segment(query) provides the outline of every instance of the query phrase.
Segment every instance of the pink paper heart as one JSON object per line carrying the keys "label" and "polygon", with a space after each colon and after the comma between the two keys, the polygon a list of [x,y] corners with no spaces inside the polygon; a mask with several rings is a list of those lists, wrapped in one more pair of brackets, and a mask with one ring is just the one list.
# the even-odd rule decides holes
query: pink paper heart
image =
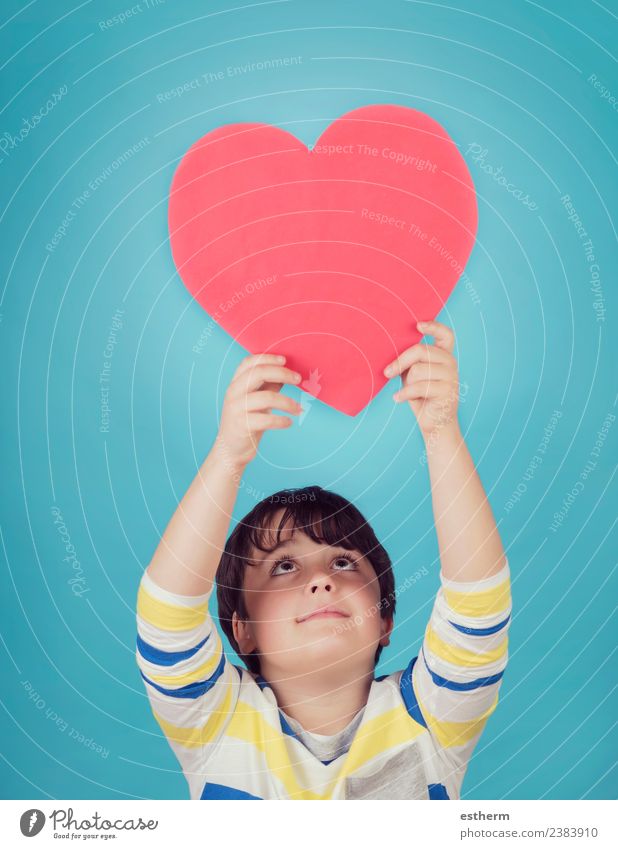
{"label": "pink paper heart", "polygon": [[461,274],[474,244],[477,226],[477,205],[473,181],[462,156],[442,126],[423,112],[396,105],[370,105],[345,113],[327,128],[311,150],[289,132],[267,124],[230,124],[209,132],[188,150],[174,174],[169,202],[169,229],[173,258],[184,284],[206,312],[251,353],[269,352],[287,355],[287,365],[303,374],[303,389],[338,410],[356,416],[385,385],[384,366],[421,338],[415,321],[436,318]]}

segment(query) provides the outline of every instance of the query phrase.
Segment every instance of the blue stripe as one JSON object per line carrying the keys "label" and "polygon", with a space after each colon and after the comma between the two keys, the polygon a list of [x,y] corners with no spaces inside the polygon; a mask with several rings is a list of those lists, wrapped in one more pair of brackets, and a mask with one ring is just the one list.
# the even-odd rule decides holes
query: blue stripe
{"label": "blue stripe", "polygon": [[510,615],[505,619],[496,625],[485,628],[474,628],[463,626],[449,620],[449,623],[459,631],[466,634],[477,636],[485,636],[493,634],[504,628],[510,620]]}
{"label": "blue stripe", "polygon": [[444,785],[439,783],[428,784],[429,798],[431,800],[450,800],[446,789]]}
{"label": "blue stripe", "polygon": [[299,737],[297,733],[293,730],[289,723],[281,711],[279,709],[279,715],[281,727],[282,732],[287,735],[293,737],[302,742]]}
{"label": "blue stripe", "polygon": [[171,666],[196,654],[199,650],[206,642],[210,635],[192,648],[182,651],[176,651],[172,652],[160,650],[143,640],[138,633],[137,638],[137,648],[141,656],[146,660],[156,665],[163,666]]}
{"label": "blue stripe", "polygon": [[265,689],[266,687],[270,687],[270,684],[259,674],[257,674],[256,678],[256,682],[261,690]]}
{"label": "blue stripe", "polygon": [[412,682],[412,670],[417,659],[415,656],[409,663],[407,667],[402,673],[400,681],[400,692],[406,708],[410,716],[419,724],[426,728],[428,727],[423,717],[417,702]]}
{"label": "blue stripe", "polygon": [[423,651],[423,658],[427,669],[432,678],[433,682],[439,686],[448,689],[456,691],[469,691],[484,686],[488,686],[497,682],[503,677],[504,671],[491,676],[461,683],[448,680],[439,675],[431,670],[427,664],[425,656]]}
{"label": "blue stripe", "polygon": [[226,660],[223,651],[221,659],[215,672],[210,678],[203,681],[194,682],[183,687],[174,689],[168,689],[157,684],[149,679],[140,671],[141,675],[148,684],[163,694],[179,698],[197,698],[202,695],[214,686],[222,674]]}
{"label": "blue stripe", "polygon": [[263,800],[262,798],[241,790],[221,784],[207,782],[203,789],[200,799],[239,800]]}

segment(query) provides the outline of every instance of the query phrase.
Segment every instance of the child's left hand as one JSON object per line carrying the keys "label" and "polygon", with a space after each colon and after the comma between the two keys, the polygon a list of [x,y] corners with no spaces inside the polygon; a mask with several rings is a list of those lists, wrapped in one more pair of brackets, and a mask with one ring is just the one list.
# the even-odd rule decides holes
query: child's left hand
{"label": "child's left hand", "polygon": [[398,402],[407,400],[416,417],[423,437],[427,439],[429,433],[449,429],[458,430],[457,410],[459,397],[458,365],[453,353],[455,339],[453,331],[445,325],[435,321],[431,322],[418,322],[417,327],[425,335],[434,335],[435,345],[419,343],[407,349],[395,360],[384,369],[385,376],[391,378],[399,374],[402,378],[402,387],[393,397]]}

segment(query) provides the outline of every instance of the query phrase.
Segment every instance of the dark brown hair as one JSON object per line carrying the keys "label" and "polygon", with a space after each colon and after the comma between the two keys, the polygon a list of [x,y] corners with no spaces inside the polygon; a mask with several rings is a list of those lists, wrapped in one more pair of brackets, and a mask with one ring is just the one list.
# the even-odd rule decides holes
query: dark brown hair
{"label": "dark brown hair", "polygon": [[[269,553],[279,544],[281,532],[291,519],[290,527],[303,532],[315,542],[357,550],[369,560],[376,574],[380,590],[380,612],[382,618],[394,617],[396,603],[393,572],[390,557],[378,540],[372,528],[357,508],[344,497],[316,485],[281,490],[260,501],[236,526],[227,541],[216,574],[218,613],[220,625],[232,646],[251,672],[260,673],[259,654],[256,649],[248,655],[242,654],[233,633],[232,615],[235,610],[239,618],[245,620],[249,618],[244,602],[243,587],[245,570],[254,548]],[[275,535],[272,520],[277,511],[284,509]],[[380,645],[376,650],[374,668],[384,647]]]}

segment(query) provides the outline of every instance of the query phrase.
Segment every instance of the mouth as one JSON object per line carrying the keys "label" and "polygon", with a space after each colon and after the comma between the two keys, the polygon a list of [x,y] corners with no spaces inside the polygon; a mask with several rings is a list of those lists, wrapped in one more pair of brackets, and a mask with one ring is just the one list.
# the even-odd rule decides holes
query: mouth
{"label": "mouth", "polygon": [[325,607],[297,619],[297,622],[301,623],[307,621],[315,619],[329,617],[344,618],[348,618],[349,615],[335,607]]}

